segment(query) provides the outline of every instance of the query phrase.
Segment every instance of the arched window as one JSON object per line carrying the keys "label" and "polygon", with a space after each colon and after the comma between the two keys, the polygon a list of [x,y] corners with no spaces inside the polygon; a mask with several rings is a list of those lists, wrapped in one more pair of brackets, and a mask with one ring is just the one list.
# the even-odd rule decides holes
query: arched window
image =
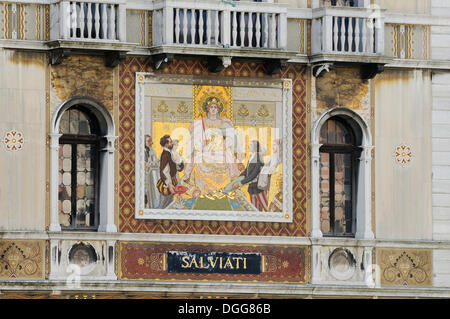
{"label": "arched window", "polygon": [[353,237],[355,234],[356,222],[355,203],[357,187],[357,160],[361,153],[361,149],[357,146],[357,137],[351,126],[342,119],[338,117],[334,117],[327,120],[321,128],[319,141],[322,145],[320,148],[320,224],[321,230],[324,236],[342,236]]}
{"label": "arched window", "polygon": [[58,200],[59,222],[63,230],[96,230],[99,224],[99,162],[101,142],[99,124],[95,116],[86,108],[79,105],[75,105],[66,110],[63,114],[60,121],[60,133],[62,134],[59,140],[59,179]]}
{"label": "arched window", "polygon": [[52,115],[50,130],[50,218],[49,231],[56,232],[63,230],[96,230],[100,232],[116,232],[117,228],[114,222],[114,141],[116,140],[114,122],[110,112],[98,101],[90,97],[72,97],[60,105]]}

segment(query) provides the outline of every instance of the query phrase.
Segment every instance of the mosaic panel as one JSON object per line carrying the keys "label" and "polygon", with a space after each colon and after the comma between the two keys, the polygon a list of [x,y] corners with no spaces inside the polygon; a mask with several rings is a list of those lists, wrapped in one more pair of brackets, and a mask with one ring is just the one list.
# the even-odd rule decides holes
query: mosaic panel
{"label": "mosaic panel", "polygon": [[386,286],[432,286],[432,251],[428,249],[377,249],[377,263],[379,267],[380,274],[380,284]]}
{"label": "mosaic panel", "polygon": [[[177,243],[171,244],[166,243],[162,244],[154,243],[130,242],[120,242],[120,279],[125,280],[171,280],[175,281],[192,280],[220,281],[235,282],[249,282],[253,281],[264,282],[285,282],[306,283],[309,277],[309,248],[302,246],[274,246],[244,245],[232,245],[226,244],[222,245]],[[169,273],[167,270],[167,260],[166,256],[168,251],[218,252],[239,253],[256,253],[262,255],[261,268],[261,274],[206,273]]]}
{"label": "mosaic panel", "polygon": [[44,269],[45,259],[44,255],[45,249],[43,241],[2,240],[4,241],[0,241],[0,278],[13,279],[42,279],[44,275]]}
{"label": "mosaic panel", "polygon": [[120,157],[119,170],[119,232],[182,233],[223,234],[246,235],[287,236],[306,236],[307,155],[307,124],[305,67],[290,65],[277,76],[266,76],[264,64],[235,62],[215,76],[222,77],[269,79],[286,78],[292,79],[292,96],[293,168],[293,223],[222,221],[176,220],[137,220],[134,215],[135,209],[134,204],[135,194],[134,190],[135,178],[135,148],[134,144],[135,136],[135,72],[153,72],[157,74],[177,74],[206,76],[210,75],[206,61],[190,60],[177,60],[162,69],[154,71],[150,65],[150,61],[146,58],[130,57],[120,66],[119,146]]}

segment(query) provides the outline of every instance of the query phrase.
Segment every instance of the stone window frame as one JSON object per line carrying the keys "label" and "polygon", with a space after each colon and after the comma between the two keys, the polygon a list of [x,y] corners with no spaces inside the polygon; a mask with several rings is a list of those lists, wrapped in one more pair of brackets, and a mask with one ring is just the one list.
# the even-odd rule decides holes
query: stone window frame
{"label": "stone window frame", "polygon": [[117,232],[117,227],[114,223],[114,156],[115,148],[114,143],[116,139],[114,121],[112,115],[102,103],[91,97],[79,96],[75,96],[61,103],[54,112],[51,119],[49,138],[50,138],[50,219],[49,232],[61,232],[61,227],[58,216],[58,188],[59,180],[58,175],[60,138],[62,135],[59,129],[61,119],[64,112],[74,105],[81,105],[88,109],[96,118],[99,123],[100,130],[100,137],[104,140],[103,147],[99,149],[99,171],[100,177],[98,181],[99,193],[98,192],[99,208],[99,219],[98,232]]}
{"label": "stone window frame", "polygon": [[312,228],[310,236],[314,238],[322,238],[323,236],[320,226],[320,147],[323,145],[319,143],[321,127],[331,118],[338,117],[352,123],[354,125],[358,126],[362,133],[360,145],[356,145],[361,148],[361,156],[359,157],[358,176],[355,187],[357,191],[356,200],[356,226],[355,239],[365,239],[370,240],[375,238],[372,229],[372,217],[371,200],[372,196],[371,173],[371,165],[372,157],[371,153],[373,148],[370,128],[363,118],[353,110],[346,108],[337,107],[326,111],[319,116],[319,118],[312,123],[311,136],[311,200]]}

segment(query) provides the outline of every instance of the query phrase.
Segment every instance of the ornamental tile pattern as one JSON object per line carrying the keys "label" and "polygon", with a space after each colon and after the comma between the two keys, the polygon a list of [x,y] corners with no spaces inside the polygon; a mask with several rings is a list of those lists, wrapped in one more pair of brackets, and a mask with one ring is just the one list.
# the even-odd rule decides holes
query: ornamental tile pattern
{"label": "ornamental tile pattern", "polygon": [[45,261],[44,254],[45,250],[43,241],[6,240],[2,240],[0,243],[0,278],[7,279],[43,279],[44,273],[44,267]]}
{"label": "ornamental tile pattern", "polygon": [[379,266],[380,276],[380,282],[382,286],[432,286],[432,250],[428,249],[377,249],[377,262]]}

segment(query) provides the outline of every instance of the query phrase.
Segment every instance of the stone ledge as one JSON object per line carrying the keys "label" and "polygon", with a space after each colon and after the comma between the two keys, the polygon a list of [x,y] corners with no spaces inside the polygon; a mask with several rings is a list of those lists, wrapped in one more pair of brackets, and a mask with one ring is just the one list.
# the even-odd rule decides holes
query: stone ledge
{"label": "stone ledge", "polygon": [[371,288],[366,286],[322,285],[300,284],[254,283],[199,282],[192,281],[188,282],[146,281],[81,281],[79,288],[67,285],[65,281],[23,280],[11,280],[7,281],[0,281],[0,296],[8,292],[19,293],[42,293],[51,291],[53,295],[58,295],[76,292],[101,295],[114,293],[127,294],[134,294],[138,293],[150,295],[195,296],[199,297],[206,294],[214,294],[231,296],[236,295],[244,296],[248,298],[269,298],[273,296],[280,298],[302,297],[307,298],[338,297],[353,298],[450,298],[450,290],[446,288],[425,288],[381,287]]}

